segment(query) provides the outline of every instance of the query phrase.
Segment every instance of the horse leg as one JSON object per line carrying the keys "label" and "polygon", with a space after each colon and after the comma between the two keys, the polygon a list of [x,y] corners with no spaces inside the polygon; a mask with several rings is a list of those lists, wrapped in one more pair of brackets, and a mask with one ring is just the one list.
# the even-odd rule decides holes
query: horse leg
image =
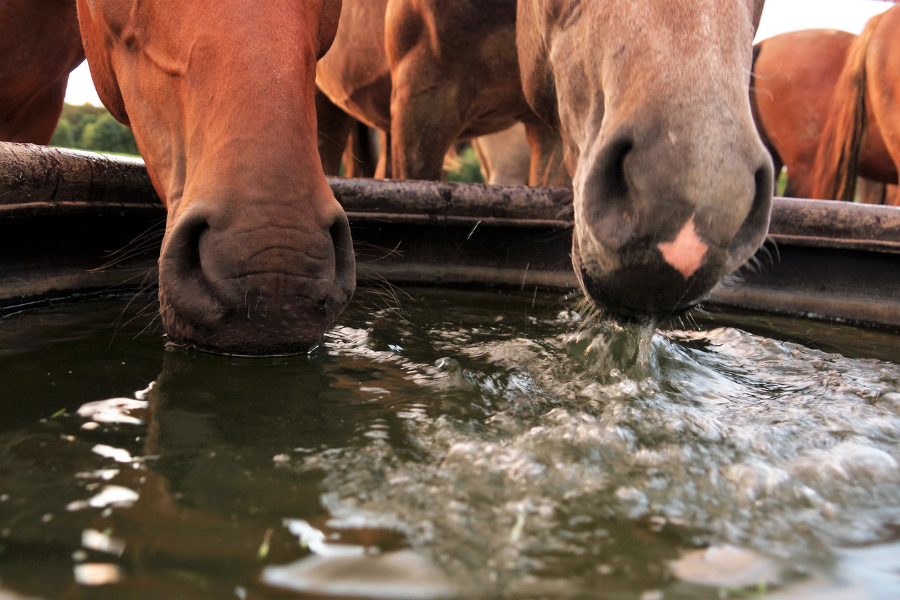
{"label": "horse leg", "polygon": [[[894,107],[892,114],[882,115],[882,119],[879,119],[879,123],[886,122],[891,124],[887,127],[882,126],[885,144],[896,168],[898,184],[900,181],[900,110]],[[900,206],[900,185],[889,185],[885,198],[885,204],[893,206]],[[897,91],[900,92],[900,81],[898,81]],[[893,188],[893,193],[890,192],[890,188]],[[900,80],[900,74],[897,79]]]}
{"label": "horse leg", "polygon": [[377,170],[378,150],[372,140],[372,135],[369,127],[362,122],[356,121],[351,127],[348,145],[342,156],[342,163],[344,167],[344,176],[352,178],[373,178]]}
{"label": "horse leg", "polygon": [[[887,108],[892,112],[885,110],[879,116],[879,123],[888,152],[895,166],[896,172],[900,176],[900,110]],[[890,193],[890,187],[896,192],[899,186],[889,186],[885,194],[884,203],[893,206],[900,206],[900,193]],[[900,84],[897,89],[900,90]]]}
{"label": "horse leg", "polygon": [[572,182],[565,164],[562,140],[558,132],[547,125],[543,121],[537,119],[525,123],[526,137],[531,148],[531,159],[529,177],[529,185],[547,187],[572,187]]}
{"label": "horse leg", "polygon": [[[326,95],[317,88],[315,92],[315,102],[318,132],[318,148],[323,169],[327,176],[339,176],[344,153],[348,146],[348,140],[352,126],[355,122],[353,118],[329,100]],[[352,144],[350,148],[352,153]]]}
{"label": "horse leg", "polygon": [[0,140],[23,143],[49,144],[61,116],[69,73],[85,59],[75,1],[3,0],[0,4]]}
{"label": "horse leg", "polygon": [[378,158],[374,177],[377,179],[388,179],[392,177],[391,144],[391,138],[390,133],[379,130],[377,138],[378,152]]}
{"label": "horse leg", "polygon": [[492,179],[493,171],[489,153],[485,147],[484,141],[480,137],[472,140],[471,143],[477,157],[484,182],[491,185],[493,183]]}
{"label": "horse leg", "polygon": [[31,94],[26,102],[21,103],[17,102],[7,103],[0,100],[0,140],[21,143],[35,143],[45,145],[49,144],[60,119],[62,111],[67,82],[68,73],[60,81],[56,81],[44,91]]}
{"label": "horse leg", "polygon": [[360,157],[364,165],[363,177],[371,178],[375,176],[380,158],[380,152],[378,142],[378,137],[380,134],[377,130],[360,123],[357,130],[359,135],[360,151]]}
{"label": "horse leg", "polygon": [[[886,183],[892,183],[900,178],[900,133],[900,112],[894,99],[894,94],[900,94],[900,74],[883,74],[879,77],[872,76],[872,84],[868,90],[876,123],[882,135],[884,145],[891,160],[885,161],[887,169],[882,180]],[[886,191],[884,201],[886,205],[900,206],[900,195],[897,191],[898,187],[891,185]],[[883,80],[889,77],[894,77],[894,82],[888,81],[886,86]],[[894,173],[890,174],[890,164],[892,160],[894,167]]]}
{"label": "horse leg", "polygon": [[408,55],[393,71],[393,92],[391,102],[391,144],[393,177],[399,179],[442,180],[444,175],[443,164],[445,154],[463,130],[460,114],[464,112],[459,105],[457,98],[458,84],[443,75],[432,63],[431,57]]}
{"label": "horse leg", "polygon": [[900,206],[900,185],[893,184],[886,185],[885,200],[885,205],[896,206]]}
{"label": "horse leg", "polygon": [[857,195],[856,202],[864,204],[871,204],[880,205],[885,203],[886,184],[861,177],[857,181]]}
{"label": "horse leg", "polygon": [[[801,198],[813,198],[814,184],[811,165],[787,165],[787,184],[783,195],[786,197]],[[780,174],[780,171],[775,172]]]}

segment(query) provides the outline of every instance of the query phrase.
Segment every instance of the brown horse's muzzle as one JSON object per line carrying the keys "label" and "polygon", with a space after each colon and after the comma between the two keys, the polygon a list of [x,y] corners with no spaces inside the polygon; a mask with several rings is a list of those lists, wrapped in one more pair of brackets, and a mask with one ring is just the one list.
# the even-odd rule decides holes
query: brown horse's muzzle
{"label": "brown horse's muzzle", "polygon": [[771,160],[753,131],[710,147],[696,147],[694,135],[661,127],[650,128],[620,127],[578,166],[588,174],[576,183],[576,224],[573,246],[573,265],[586,293],[612,316],[629,319],[659,318],[691,308],[723,278],[746,262],[758,249],[767,234],[772,197],[773,173]]}
{"label": "brown horse's muzzle", "polygon": [[355,289],[355,261],[347,218],[333,198],[314,216],[286,215],[279,219],[271,218],[272,206],[240,211],[236,217],[213,203],[195,202],[177,217],[167,233],[160,260],[160,298],[163,323],[171,341],[209,351],[246,355],[281,354],[304,351],[316,343],[325,330],[347,305]]}

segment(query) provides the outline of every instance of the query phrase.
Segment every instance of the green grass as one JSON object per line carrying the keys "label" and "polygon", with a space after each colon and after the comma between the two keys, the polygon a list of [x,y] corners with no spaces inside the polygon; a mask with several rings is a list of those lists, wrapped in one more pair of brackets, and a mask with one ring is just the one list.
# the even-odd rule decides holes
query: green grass
{"label": "green grass", "polygon": [[119,156],[134,158],[142,158],[142,156],[137,154],[132,154],[116,152],[100,151],[92,151],[97,152],[104,154]]}

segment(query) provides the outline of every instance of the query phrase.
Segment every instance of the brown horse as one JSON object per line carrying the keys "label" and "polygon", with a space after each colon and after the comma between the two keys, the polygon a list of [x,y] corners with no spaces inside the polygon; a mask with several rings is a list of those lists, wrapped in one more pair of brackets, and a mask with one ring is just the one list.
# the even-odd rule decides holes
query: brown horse
{"label": "brown horse", "polygon": [[50,141],[61,114],[69,73],[85,59],[78,27],[75,0],[0,0],[0,141],[46,144]]}
{"label": "brown horse", "polygon": [[94,83],[104,104],[117,119],[132,128],[153,183],[169,210],[159,267],[161,313],[166,331],[173,341],[219,352],[254,354],[295,351],[310,346],[347,304],[355,287],[355,263],[347,219],[324,178],[317,151],[314,88],[315,63],[333,41],[341,8],[340,0],[271,0],[260,4],[229,0],[142,1],[78,0],[78,16]]}
{"label": "brown horse", "polygon": [[[403,179],[441,179],[445,155],[455,141],[502,131],[519,121],[525,123],[532,149],[531,183],[550,185],[566,184],[566,177],[561,165],[558,135],[531,111],[521,89],[515,45],[516,0],[467,0],[456,2],[437,0],[345,0],[339,30],[331,51],[318,63],[317,84],[336,106],[358,120],[390,134],[390,169],[380,167],[378,177],[390,172],[393,177]],[[319,129],[333,139],[344,139],[342,131],[320,118]]]}
{"label": "brown horse", "polygon": [[[782,34],[763,41],[755,46],[751,101],[757,127],[773,158],[776,174],[786,165],[788,178],[785,196],[811,198],[814,194],[813,170],[816,154],[831,107],[835,89],[849,51],[858,36],[837,30],[805,30]],[[893,166],[879,128],[870,118],[870,126],[859,154],[859,175],[868,178],[880,178]]]}
{"label": "brown horse", "polygon": [[377,134],[369,127],[353,118],[330,101],[326,95],[317,88],[315,95],[315,102],[318,126],[318,149],[324,172],[328,176],[337,176],[370,178],[374,177],[383,178],[390,176],[386,163],[387,154],[385,150],[386,141],[383,133]]}
{"label": "brown horse", "polygon": [[[870,19],[862,33],[852,44],[835,88],[832,105],[815,160],[814,176],[815,186],[813,198],[852,200],[855,194],[857,174],[888,183],[897,183],[900,166],[900,108],[897,103],[900,98],[900,6],[896,6]],[[879,134],[886,152],[878,164],[876,174],[868,174],[862,171],[862,160],[866,146],[877,141]],[[900,205],[900,192],[891,203]]]}
{"label": "brown horse", "polygon": [[753,38],[763,7],[763,0],[518,0],[518,48],[525,95],[535,112],[562,132],[566,162],[573,174],[575,221],[572,264],[589,296],[614,314],[629,316],[663,315],[692,306],[722,278],[749,260],[767,235],[773,188],[772,162],[754,127],[748,96]]}

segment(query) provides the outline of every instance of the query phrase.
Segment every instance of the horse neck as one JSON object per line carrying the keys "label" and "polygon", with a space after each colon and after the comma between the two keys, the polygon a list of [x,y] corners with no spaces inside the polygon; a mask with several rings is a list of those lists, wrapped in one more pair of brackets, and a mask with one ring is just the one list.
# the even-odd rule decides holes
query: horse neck
{"label": "horse neck", "polygon": [[47,143],[59,117],[69,72],[84,60],[74,0],[8,0],[0,4],[0,140]]}

